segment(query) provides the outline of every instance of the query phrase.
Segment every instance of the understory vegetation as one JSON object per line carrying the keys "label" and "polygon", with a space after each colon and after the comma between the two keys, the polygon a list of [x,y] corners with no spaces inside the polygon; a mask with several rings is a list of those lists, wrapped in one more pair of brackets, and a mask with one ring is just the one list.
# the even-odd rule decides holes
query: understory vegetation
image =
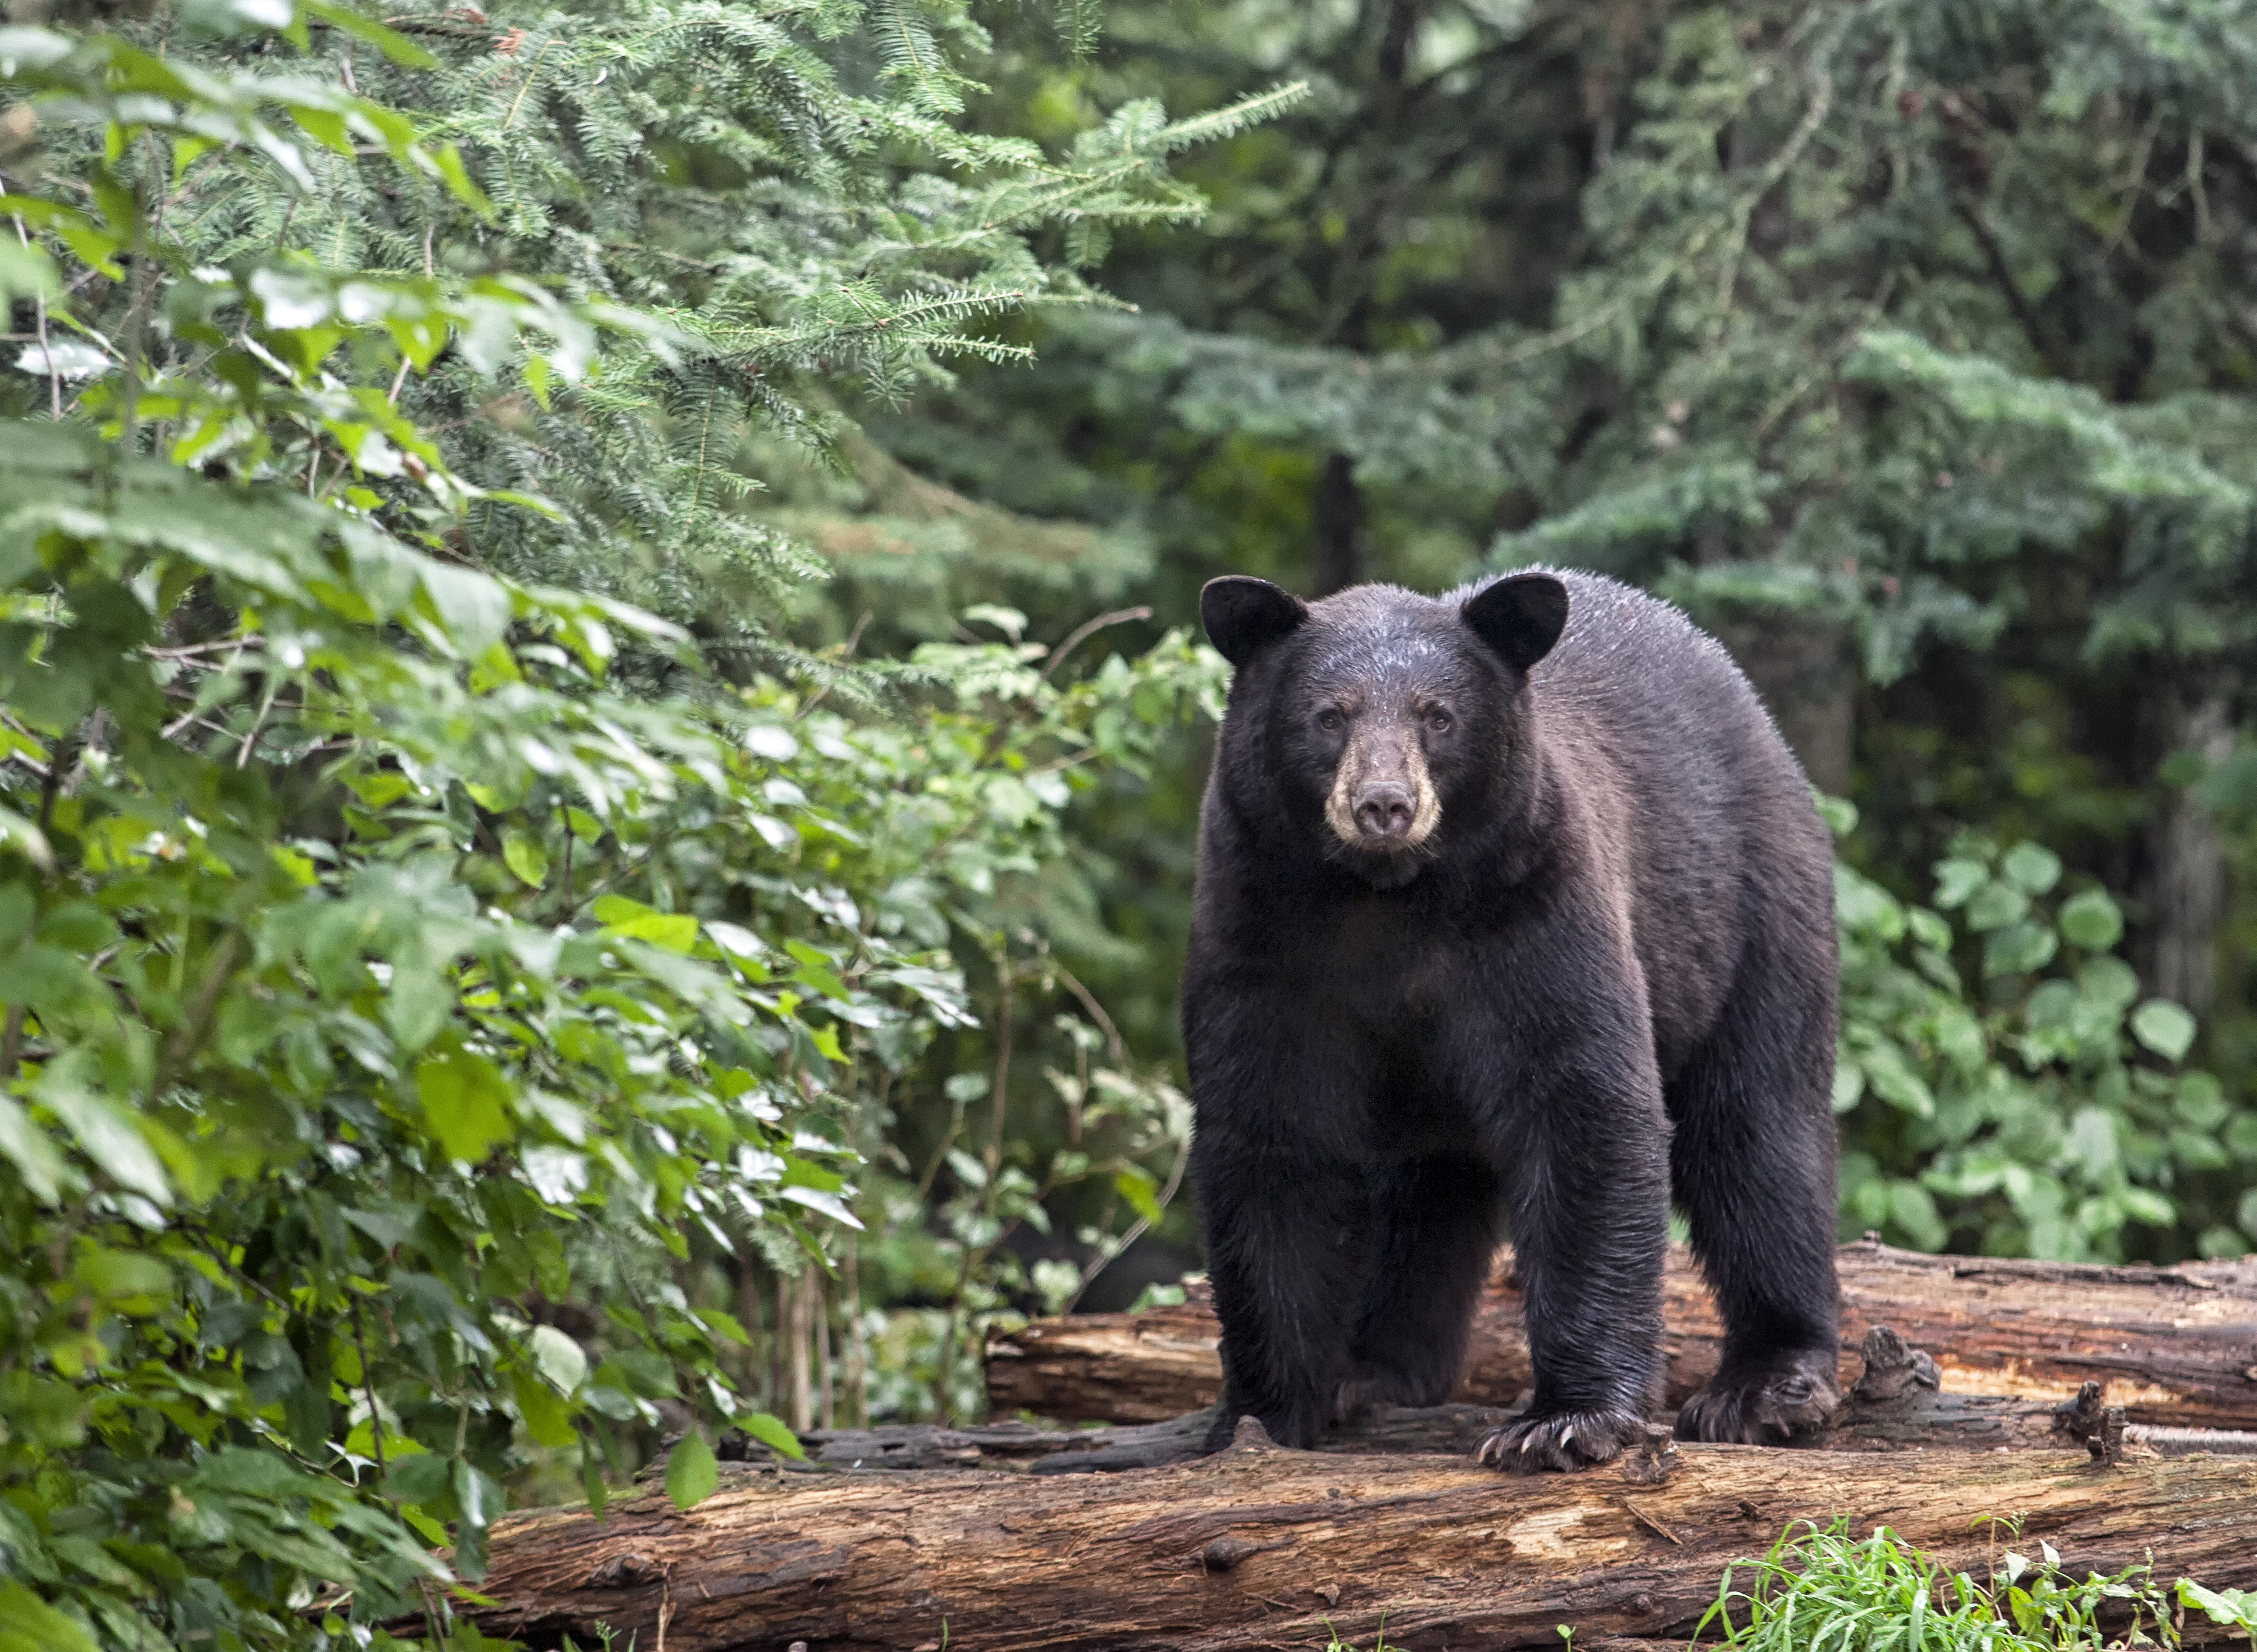
{"label": "understory vegetation", "polygon": [[2048,1543],[2027,1556],[2016,1521],[1994,1518],[1974,1524],[1992,1528],[1986,1578],[1949,1570],[1881,1525],[1858,1539],[1844,1521],[1791,1525],[1765,1557],[1728,1566],[1716,1603],[1702,1620],[1694,1644],[1780,1652],[2095,1652],[2130,1646],[2176,1647],[2188,1613],[2239,1630],[2257,1642],[2257,1594],[2213,1591],[2190,1578],[2165,1585],[2148,1564],[2077,1579]]}
{"label": "understory vegetation", "polygon": [[[506,1507],[611,1493],[674,1437],[664,1485],[686,1507],[713,1488],[726,1434],[980,1415],[985,1333],[1031,1314],[1130,1302],[1192,1267],[1174,1003],[1203,757],[1228,674],[1192,626],[1202,578],[1252,570],[1314,593],[1370,577],[1432,589],[1535,559],[1600,568],[1680,600],[1746,660],[1822,793],[1841,846],[1843,1232],[1991,1253],[2168,1261],[2257,1247],[2257,1033],[2246,976],[2257,772],[2246,738],[2257,295],[2257,11],[2147,0],[1587,6],[1542,0],[1121,0],[1105,11],[908,0],[589,0],[361,10],[342,0],[13,0],[0,32],[0,1651],[478,1644],[449,1615]],[[1922,1562],[1814,1534],[1788,1570],[1907,1584]],[[1785,1550],[1729,1613],[1737,1645],[1795,1610]],[[1931,1599],[2023,1634],[2013,1579]]]}
{"label": "understory vegetation", "polygon": [[[1972,1523],[1990,1538],[1985,1578],[1951,1570],[1880,1525],[1859,1539],[1845,1520],[1794,1522],[1764,1557],[1733,1562],[1722,1575],[1716,1601],[1699,1621],[1691,1645],[1758,1652],[2115,1652],[2119,1648],[2180,1646],[2189,1613],[2238,1631],[2257,1647],[2257,1592],[2211,1589],[2183,1577],[2166,1585],[2149,1564],[2077,1578],[2051,1544],[2041,1540],[2029,1556],[2017,1521],[1992,1516]],[[1575,1626],[1558,1627],[1564,1652],[1574,1652]],[[1360,1652],[1334,1635],[1327,1652]],[[1383,1628],[1370,1652],[1387,1652]]]}

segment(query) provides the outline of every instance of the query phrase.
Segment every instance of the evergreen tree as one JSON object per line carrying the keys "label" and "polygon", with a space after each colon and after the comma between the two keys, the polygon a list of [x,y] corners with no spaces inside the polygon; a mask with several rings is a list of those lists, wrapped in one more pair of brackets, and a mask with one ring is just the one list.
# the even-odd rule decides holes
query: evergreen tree
{"label": "evergreen tree", "polygon": [[[1157,547],[1164,614],[1186,614],[1199,578],[1244,568],[1316,591],[1359,575],[1439,589],[1482,569],[1547,559],[1619,574],[1673,597],[1736,647],[1820,785],[1861,807],[1845,855],[1904,900],[1956,888],[1930,868],[2028,838],[2061,851],[2071,886],[2114,892],[2147,992],[2205,1013],[2229,1109],[2257,1075],[2236,947],[2248,923],[2248,760],[2239,747],[2251,636],[2250,307],[2252,15],[2243,7],[2044,0],[1591,7],[1425,0],[1284,8],[1124,6],[1090,69],[1015,60],[990,115],[1000,125],[1084,95],[1220,96],[1284,73],[1312,81],[1308,103],[1194,163],[1217,210],[1199,231],[1124,240],[1107,277],[1143,313],[1060,320],[1032,374],[978,376],[938,418],[1027,448],[1022,473],[1072,465],[1135,494],[1119,512]],[[2110,1113],[2104,1147],[2071,1148],[2070,1105],[2016,1135],[2024,1163],[2167,1192],[2129,1226],[2046,1227],[2047,1244],[2166,1256],[2257,1243],[2246,1155],[2221,1149],[2206,1104]],[[1983,1122],[1907,1119],[1870,1091],[1847,1118],[1850,1143],[1907,1188]],[[2027,1005],[2055,957],[2030,930],[2014,949],[1991,943],[1987,905],[1952,953],[1978,1003]],[[2037,1230],[1948,1197],[1948,1223],[1881,1224],[1902,1239],[2020,1247]],[[973,486],[922,427],[888,440]]]}
{"label": "evergreen tree", "polygon": [[[712,1490],[718,1433],[732,1423],[783,1453],[821,1402],[960,1404],[980,1317],[1013,1297],[1072,1295],[1083,1270],[1035,1277],[1003,1242],[1084,1183],[1109,1190],[1086,1248],[1100,1263],[1174,1191],[1188,1109],[1106,1038],[1100,1003],[1065,1027],[1067,1141],[1036,1161],[1001,1108],[1014,1005],[1072,1001],[1008,893],[1057,861],[1073,797],[1216,702],[1215,662],[1178,634],[1100,670],[1019,639],[1018,616],[887,672],[795,649],[780,611],[813,555],[739,506],[757,482],[745,433],[823,450],[845,435],[844,399],[938,381],[950,355],[1012,355],[985,329],[1002,311],[1093,296],[1036,238],[1193,208],[1164,158],[1261,109],[1171,125],[1130,108],[1062,159],[959,130],[948,48],[978,42],[962,9],[837,4],[412,13],[382,25],[326,0],[242,2],[0,30],[0,273],[15,349],[0,394],[0,1215],[12,1264],[0,1279],[0,1648],[379,1645],[404,1617],[444,1644],[449,1591],[483,1571],[485,1532],[513,1495],[605,1488],[673,1435],[665,1488],[685,1507]],[[923,1367],[880,1372],[858,1295],[857,1207],[870,1214],[874,1303],[903,1294],[896,1261],[948,1276]],[[989,1127],[964,1115],[987,1086],[930,1056],[1001,997]],[[888,1099],[928,1084],[957,1115],[919,1181]]]}

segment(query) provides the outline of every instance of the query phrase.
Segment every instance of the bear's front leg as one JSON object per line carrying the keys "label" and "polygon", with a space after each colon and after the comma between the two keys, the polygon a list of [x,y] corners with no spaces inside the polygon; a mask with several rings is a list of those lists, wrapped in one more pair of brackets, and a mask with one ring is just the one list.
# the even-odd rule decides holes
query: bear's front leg
{"label": "bear's front leg", "polygon": [[1225,1394],[1208,1444],[1210,1451],[1228,1444],[1238,1417],[1255,1415],[1278,1445],[1312,1449],[1332,1416],[1346,1366],[1364,1218],[1361,1180],[1352,1165],[1293,1150],[1287,1143],[1253,1141],[1235,1128],[1203,1126],[1195,1140],[1192,1165],[1206,1239],[1209,1277],[1220,1327]]}
{"label": "bear's front leg", "polygon": [[1520,1420],[1488,1437],[1479,1460],[1511,1472],[1567,1470],[1607,1462],[1653,1431],[1645,1415],[1658,1389],[1661,1335],[1660,1283],[1666,1239],[1667,1188],[1666,1130],[1652,1055],[1635,1047],[1555,1051],[1553,1070],[1537,1082],[1527,1082],[1501,1118],[1500,1150],[1534,1379],[1529,1409]]}

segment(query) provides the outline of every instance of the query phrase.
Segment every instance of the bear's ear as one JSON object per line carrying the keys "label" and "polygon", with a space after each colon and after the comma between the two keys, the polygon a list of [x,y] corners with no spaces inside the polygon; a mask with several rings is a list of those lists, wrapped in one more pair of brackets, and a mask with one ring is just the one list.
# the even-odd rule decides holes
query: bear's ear
{"label": "bear's ear", "polygon": [[1551,651],[1563,631],[1568,614],[1569,598],[1563,582],[1548,574],[1531,573],[1503,578],[1487,586],[1462,605],[1461,615],[1469,627],[1516,671],[1525,673]]}
{"label": "bear's ear", "polygon": [[1243,667],[1262,648],[1286,636],[1305,621],[1309,611],[1303,601],[1269,582],[1251,576],[1222,576],[1209,581],[1202,589],[1200,603],[1202,623],[1210,642],[1235,667]]}

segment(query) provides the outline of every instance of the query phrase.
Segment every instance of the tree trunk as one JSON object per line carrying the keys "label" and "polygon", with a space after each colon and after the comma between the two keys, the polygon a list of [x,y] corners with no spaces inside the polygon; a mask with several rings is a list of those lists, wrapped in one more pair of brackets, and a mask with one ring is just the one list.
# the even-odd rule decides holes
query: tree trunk
{"label": "tree trunk", "polygon": [[[1943,1393],[2060,1401],[2098,1379],[2134,1423],[2242,1430],[2257,1426],[2257,1259],[2160,1269],[1930,1256],[1862,1241],[1841,1249],[1844,1392],[1859,1371],[1855,1351],[1869,1330],[1886,1324],[1938,1360]],[[1041,1321],[989,1339],[987,1383],[993,1412],[1128,1423],[1161,1422],[1210,1403],[1219,1392],[1218,1325],[1204,1300],[1136,1315],[1093,1315]],[[1510,1251],[1502,1252],[1479,1306],[1459,1399],[1503,1405],[1518,1394],[1530,1375]],[[1673,1246],[1664,1285],[1669,1401],[1680,1404],[1716,1369],[1722,1328],[1688,1254]]]}
{"label": "tree trunk", "polygon": [[544,1648],[597,1644],[597,1626],[665,1652],[835,1652],[847,1648],[1201,1651],[1353,1642],[1407,1648],[1559,1647],[1562,1623],[1586,1646],[1610,1636],[1683,1638],[1716,1599],[1726,1564],[1763,1552],[1791,1520],[1843,1518],[1860,1535],[1880,1522],[1956,1570],[1988,1577],[2003,1542],[1978,1516],[2017,1518],[2024,1543],[2050,1543],[2073,1576],[2153,1562],[2162,1582],[2189,1574],[2216,1588],[2257,1585],[2257,1466],[2210,1457],[2136,1461],[2112,1467],[2056,1454],[1856,1455],[1697,1445],[1572,1475],[1511,1479],[1458,1459],[1327,1456],[1277,1450],[1249,1422],[1230,1451],[1191,1465],[1135,1474],[1026,1479],[974,1473],[797,1475],[731,1470],[720,1492],[685,1514],[658,1493],[620,1500],[601,1521],[577,1509],[515,1516],[496,1528],[482,1592],[498,1604],[469,1610],[482,1629]]}
{"label": "tree trunk", "polygon": [[[2188,787],[2178,787],[2149,830],[2149,898],[2144,938],[2151,990],[2205,1017],[2214,1003],[2217,942],[2227,900],[2225,838],[2217,815],[2197,802]],[[2214,767],[2232,757],[2236,736],[2229,696],[2215,687],[2191,702],[2173,704],[2167,745],[2169,751],[2193,752]]]}
{"label": "tree trunk", "polygon": [[1832,796],[1846,796],[1850,788],[1854,754],[1854,694],[1857,673],[1847,652],[1847,636],[1842,625],[1775,611],[1717,622],[1714,631],[1751,682],[1814,787]]}
{"label": "tree trunk", "polygon": [[1353,462],[1348,455],[1334,451],[1326,456],[1316,484],[1313,505],[1314,546],[1312,550],[1311,580],[1312,597],[1322,597],[1365,580],[1363,548],[1363,512],[1361,491],[1355,477]]}

